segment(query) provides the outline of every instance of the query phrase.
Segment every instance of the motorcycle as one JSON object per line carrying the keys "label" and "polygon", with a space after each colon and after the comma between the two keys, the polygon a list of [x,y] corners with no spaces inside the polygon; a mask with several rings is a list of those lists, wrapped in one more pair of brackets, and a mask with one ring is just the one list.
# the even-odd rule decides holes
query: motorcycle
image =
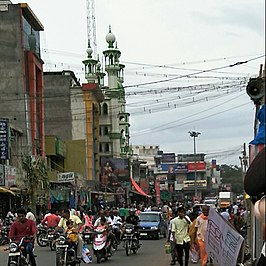
{"label": "motorcycle", "polygon": [[66,235],[67,234],[61,233],[57,239],[56,240],[56,266],[80,266],[80,260],[77,260],[77,252],[76,247],[71,244],[68,239]]}
{"label": "motorcycle", "polygon": [[101,263],[102,259],[104,259],[106,262],[111,255],[112,257],[111,248],[111,242],[107,237],[107,233],[106,229],[102,228],[96,228],[94,231],[93,242],[92,246],[93,248],[93,252],[97,260],[97,263]]}
{"label": "motorcycle", "polygon": [[82,234],[82,237],[85,244],[92,244],[92,237],[93,231],[93,227],[88,226],[84,226],[84,227],[81,234]]}
{"label": "motorcycle", "polygon": [[55,246],[55,239],[59,236],[57,235],[59,234],[54,232],[54,228],[50,228],[45,225],[41,224],[40,223],[37,227],[38,231],[37,232],[37,242],[40,247],[45,247],[49,245],[51,251],[55,251],[56,247]]}
{"label": "motorcycle", "polygon": [[25,240],[30,238],[24,237],[23,237],[19,243],[15,242],[16,241],[11,241],[8,248],[4,250],[9,250],[8,262],[8,266],[29,266],[31,265],[29,261],[28,254],[27,255],[24,248],[22,245],[24,241]]}
{"label": "motorcycle", "polygon": [[123,241],[123,246],[125,249],[127,257],[128,256],[133,252],[135,255],[137,251],[140,247],[140,244],[136,234],[135,226],[131,224],[126,224],[125,226],[124,233],[122,241]]}
{"label": "motorcycle", "polygon": [[114,245],[116,246],[116,249],[118,245],[119,246],[121,242],[121,237],[122,233],[121,228],[120,229],[121,224],[113,224],[112,227],[112,232],[115,236],[115,241]]}
{"label": "motorcycle", "polygon": [[3,245],[9,242],[9,240],[8,235],[9,237],[10,226],[8,225],[3,225],[0,229],[0,245]]}

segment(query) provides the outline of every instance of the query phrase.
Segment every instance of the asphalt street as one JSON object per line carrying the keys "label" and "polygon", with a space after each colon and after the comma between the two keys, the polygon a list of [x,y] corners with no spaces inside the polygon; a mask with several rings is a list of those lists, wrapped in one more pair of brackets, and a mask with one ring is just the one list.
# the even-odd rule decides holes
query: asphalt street
{"label": "asphalt street", "polygon": [[[138,250],[137,254],[133,254],[127,257],[125,251],[120,244],[118,249],[110,259],[106,262],[102,262],[101,264],[120,266],[136,266],[166,266],[170,265],[170,255],[165,253],[164,245],[165,243],[165,239],[158,240],[141,240],[142,244],[141,248]],[[41,248],[36,244],[35,252],[37,256],[37,260],[38,266],[51,266],[55,265],[55,252],[50,251],[48,247]],[[7,265],[8,251],[3,251],[5,246],[0,246],[0,266],[4,266]],[[93,262],[90,264],[92,265],[98,264],[93,256]],[[195,264],[190,263],[190,265],[199,266],[201,263]],[[88,264],[82,263],[81,266],[89,265]]]}

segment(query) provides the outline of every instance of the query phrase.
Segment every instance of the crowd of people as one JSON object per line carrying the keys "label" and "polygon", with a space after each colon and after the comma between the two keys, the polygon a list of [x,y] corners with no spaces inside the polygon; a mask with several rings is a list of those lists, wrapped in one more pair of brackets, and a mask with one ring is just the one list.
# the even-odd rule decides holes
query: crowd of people
{"label": "crowd of people", "polygon": [[[206,251],[205,240],[209,209],[209,207],[204,205],[189,206],[182,202],[164,202],[159,206],[153,205],[146,205],[143,203],[110,208],[99,209],[98,213],[94,213],[90,210],[78,209],[80,210],[69,209],[53,210],[47,210],[38,222],[32,211],[28,208],[27,210],[20,208],[13,213],[11,210],[7,214],[5,220],[11,223],[9,237],[19,242],[22,236],[30,237],[24,243],[25,249],[29,255],[32,265],[36,265],[35,257],[33,253],[34,241],[36,237],[37,229],[36,224],[40,223],[50,228],[54,228],[55,232],[61,229],[67,233],[71,242],[77,247],[77,259],[81,259],[82,254],[83,240],[80,234],[85,227],[95,228],[100,227],[105,228],[112,243],[110,252],[116,249],[116,245],[123,236],[123,232],[120,230],[122,225],[126,223],[133,224],[137,228],[139,224],[139,213],[149,211],[160,211],[162,212],[169,227],[169,231],[167,240],[170,244],[171,248],[171,260],[170,265],[174,265],[178,262],[180,266],[187,266],[190,261],[197,263],[200,259],[202,266],[207,265],[208,257]],[[239,231],[245,222],[246,213],[244,208],[234,203],[231,207],[226,210],[220,210],[220,214]],[[118,226],[118,231],[107,230],[113,225]]]}
{"label": "crowd of people", "polygon": [[[174,265],[178,262],[180,266],[188,266],[190,259],[192,263],[196,263],[200,261],[202,266],[206,266],[208,262],[211,264],[211,258],[208,258],[206,250],[206,235],[208,220],[210,206],[202,204],[197,204],[193,207],[186,208],[181,204],[180,204],[171,210],[167,243],[170,243],[170,248],[171,260],[170,265]],[[246,222],[246,210],[241,204],[237,204],[234,202],[231,206],[226,209],[217,209],[221,216],[235,228],[241,234],[241,229]],[[185,258],[183,262],[183,257]]]}

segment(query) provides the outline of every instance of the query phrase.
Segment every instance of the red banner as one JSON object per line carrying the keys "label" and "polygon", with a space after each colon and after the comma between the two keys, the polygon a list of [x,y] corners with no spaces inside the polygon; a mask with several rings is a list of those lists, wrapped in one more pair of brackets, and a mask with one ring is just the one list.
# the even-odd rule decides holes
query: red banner
{"label": "red banner", "polygon": [[[205,168],[205,162],[196,162],[196,171],[203,171],[207,170]],[[195,171],[195,163],[193,162],[189,162],[188,165],[188,171],[191,172],[191,171]]]}
{"label": "red banner", "polygon": [[156,180],[155,183],[156,198],[156,201],[157,207],[160,203],[160,182]]}

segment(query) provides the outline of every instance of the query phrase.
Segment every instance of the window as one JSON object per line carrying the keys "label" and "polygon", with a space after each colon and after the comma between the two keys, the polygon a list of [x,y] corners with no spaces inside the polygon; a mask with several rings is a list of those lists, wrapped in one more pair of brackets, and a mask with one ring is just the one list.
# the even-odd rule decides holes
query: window
{"label": "window", "polygon": [[99,144],[99,152],[102,152],[102,144]]}
{"label": "window", "polygon": [[124,116],[120,116],[120,122],[126,122],[126,120]]}
{"label": "window", "polygon": [[102,107],[102,114],[104,115],[108,115],[108,107],[107,103],[104,103]]}
{"label": "window", "polygon": [[110,152],[109,144],[105,144],[105,152]]}
{"label": "window", "polygon": [[108,135],[108,127],[106,125],[103,129],[103,135]]}

